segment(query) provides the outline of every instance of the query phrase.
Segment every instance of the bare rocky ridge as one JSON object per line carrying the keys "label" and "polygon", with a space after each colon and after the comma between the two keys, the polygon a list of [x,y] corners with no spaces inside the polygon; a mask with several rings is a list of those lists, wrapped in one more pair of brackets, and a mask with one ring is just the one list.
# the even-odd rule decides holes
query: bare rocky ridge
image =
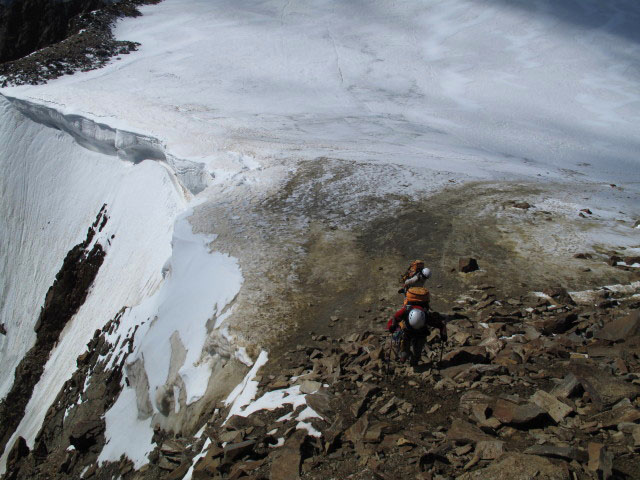
{"label": "bare rocky ridge", "polygon": [[114,3],[104,2],[100,0],[80,0],[69,2],[53,2],[49,0],[28,0],[16,2],[2,14],[4,27],[0,27],[0,42],[6,48],[0,64],[0,86],[31,84],[35,85],[45,83],[49,80],[78,71],[86,71],[102,67],[113,58],[136,50],[139,44],[135,42],[115,40],[111,32],[114,22],[120,17],[135,17],[141,15],[136,6],[158,2],[160,0],[124,0]]}
{"label": "bare rocky ridge", "polygon": [[38,319],[34,328],[37,334],[35,345],[30,349],[16,368],[14,382],[10,391],[0,404],[0,451],[4,450],[9,439],[22,419],[27,404],[34,388],[42,374],[50,353],[58,340],[60,334],[67,323],[84,303],[88,291],[104,260],[105,252],[98,242],[91,244],[96,233],[102,231],[108,220],[105,204],[98,214],[93,224],[88,229],[86,239],[68,252],[53,284],[48,291]]}
{"label": "bare rocky ridge", "polygon": [[70,20],[81,14],[90,12],[105,5],[102,0],[73,0],[67,1],[37,0],[21,0],[23,1],[12,2],[6,7],[0,5],[0,63],[19,59],[37,50],[62,40],[69,36],[71,27]]}

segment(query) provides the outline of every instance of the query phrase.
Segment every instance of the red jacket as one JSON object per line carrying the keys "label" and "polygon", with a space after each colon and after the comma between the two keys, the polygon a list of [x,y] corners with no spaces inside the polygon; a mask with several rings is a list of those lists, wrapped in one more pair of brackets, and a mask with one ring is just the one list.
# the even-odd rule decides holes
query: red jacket
{"label": "red jacket", "polygon": [[399,327],[400,323],[407,320],[409,312],[414,308],[419,308],[425,312],[426,320],[426,324],[425,331],[429,327],[440,329],[441,335],[444,335],[446,332],[444,323],[438,314],[430,311],[423,307],[417,306],[407,305],[398,310],[388,322],[386,328],[392,332]]}

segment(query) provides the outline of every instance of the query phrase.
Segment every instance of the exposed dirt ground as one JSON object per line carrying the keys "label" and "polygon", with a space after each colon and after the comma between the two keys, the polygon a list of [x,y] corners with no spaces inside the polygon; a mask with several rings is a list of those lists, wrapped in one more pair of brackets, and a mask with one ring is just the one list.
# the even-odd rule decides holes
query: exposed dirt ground
{"label": "exposed dirt ground", "polygon": [[[301,165],[280,191],[257,195],[246,189],[235,198],[214,198],[197,209],[192,220],[197,229],[218,234],[212,248],[238,257],[246,281],[234,307],[234,314],[252,321],[230,326],[231,333],[268,349],[273,360],[281,348],[309,337],[310,333],[343,335],[380,326],[401,303],[402,297],[396,293],[400,275],[412,259],[422,258],[434,273],[428,284],[432,294],[432,309],[449,312],[458,298],[474,286],[493,285],[500,296],[519,297],[555,284],[574,290],[632,281],[639,274],[606,265],[610,251],[601,247],[595,252],[589,236],[594,230],[611,228],[602,219],[582,218],[569,202],[579,191],[584,198],[605,187],[514,183],[456,183],[433,195],[379,192],[376,184],[400,182],[398,169],[388,166],[365,166],[329,159],[321,159]],[[476,257],[481,269],[468,276],[455,271],[460,257]],[[574,253],[591,252],[592,259],[574,259]],[[516,208],[514,203],[528,201],[531,208]],[[551,198],[556,205],[552,211],[535,205],[549,205]],[[362,168],[371,182],[361,182]],[[214,340],[211,348],[220,346]]]}

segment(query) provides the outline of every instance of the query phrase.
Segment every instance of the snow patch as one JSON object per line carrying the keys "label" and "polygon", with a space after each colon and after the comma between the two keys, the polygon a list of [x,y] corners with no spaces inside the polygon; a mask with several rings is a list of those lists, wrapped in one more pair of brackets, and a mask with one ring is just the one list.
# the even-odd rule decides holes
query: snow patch
{"label": "snow patch", "polygon": [[106,443],[97,459],[100,464],[108,461],[117,462],[124,453],[133,463],[136,470],[148,463],[147,455],[155,448],[152,441],[153,431],[151,424],[151,418],[138,419],[135,390],[129,388],[125,388],[109,411],[105,415],[106,428],[105,433]]}

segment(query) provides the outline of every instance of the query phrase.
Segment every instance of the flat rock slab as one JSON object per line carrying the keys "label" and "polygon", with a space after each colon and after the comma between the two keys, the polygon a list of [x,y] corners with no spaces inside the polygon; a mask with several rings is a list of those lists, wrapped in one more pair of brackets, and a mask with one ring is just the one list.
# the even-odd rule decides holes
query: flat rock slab
{"label": "flat rock slab", "polygon": [[501,423],[511,425],[524,425],[541,419],[547,415],[546,411],[541,408],[537,405],[532,403],[521,405],[502,399],[498,399],[493,410],[493,414]]}
{"label": "flat rock slab", "polygon": [[595,338],[606,340],[614,342],[624,341],[634,336],[640,335],[640,311],[637,310],[624,317],[612,321],[604,325],[602,329],[595,334]]}
{"label": "flat rock slab", "polygon": [[509,453],[500,458],[502,460],[493,463],[487,467],[466,473],[458,477],[457,480],[527,480],[535,478],[550,480],[569,480],[571,477],[568,469],[566,465],[556,465],[549,460],[541,456],[513,453]]}
{"label": "flat rock slab", "polygon": [[640,388],[636,385],[619,380],[610,373],[604,370],[598,368],[594,365],[579,364],[571,367],[575,375],[580,381],[585,391],[589,393],[593,401],[604,407],[612,405],[625,398],[634,399],[640,394]]}
{"label": "flat rock slab", "polygon": [[589,443],[588,448],[589,460],[587,468],[592,471],[599,473],[599,478],[606,480],[612,476],[612,457],[606,450],[605,445],[598,443]]}
{"label": "flat rock slab", "polygon": [[554,387],[550,393],[554,396],[558,398],[569,398],[574,395],[578,393],[582,388],[581,384],[577,377],[573,374],[569,372],[559,384]]}
{"label": "flat rock slab", "polygon": [[301,448],[307,435],[305,430],[297,430],[274,455],[270,470],[270,480],[296,480],[300,478]]}
{"label": "flat rock slab", "polygon": [[323,385],[319,382],[310,380],[306,380],[301,383],[300,388],[300,392],[304,394],[312,394],[318,391],[322,386]]}
{"label": "flat rock slab", "polygon": [[470,423],[460,419],[454,419],[446,437],[448,440],[460,443],[473,443],[473,444],[484,441],[489,442],[495,441],[495,438],[491,437],[475,426]]}
{"label": "flat rock slab", "polygon": [[485,440],[477,442],[475,450],[475,456],[482,460],[494,460],[500,457],[504,452],[504,442],[499,440],[492,440],[490,441]]}
{"label": "flat rock slab", "polygon": [[640,419],[640,410],[630,406],[617,408],[592,416],[589,420],[594,422],[601,423],[604,428],[608,428],[613,427],[625,422],[635,422]]}
{"label": "flat rock slab", "polygon": [[565,447],[553,445],[534,445],[534,446],[527,448],[524,453],[534,455],[568,460],[585,461],[586,459],[586,455],[583,450],[582,454],[576,447]]}
{"label": "flat rock slab", "polygon": [[530,398],[534,403],[544,410],[558,423],[562,422],[566,416],[573,412],[573,409],[545,391],[539,390]]}
{"label": "flat rock slab", "polygon": [[487,395],[479,391],[473,390],[466,392],[460,397],[459,406],[459,410],[464,414],[469,415],[472,413],[474,405],[488,405],[494,402],[494,398]]}

